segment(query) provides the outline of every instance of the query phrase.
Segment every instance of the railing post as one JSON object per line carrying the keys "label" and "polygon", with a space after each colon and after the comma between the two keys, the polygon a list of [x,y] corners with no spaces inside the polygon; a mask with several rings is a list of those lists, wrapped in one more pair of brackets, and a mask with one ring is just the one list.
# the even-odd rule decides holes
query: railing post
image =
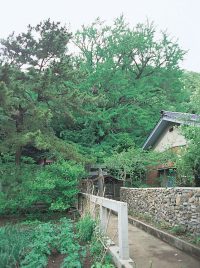
{"label": "railing post", "polygon": [[108,222],[108,209],[114,211],[118,213],[118,229],[119,249],[119,258],[122,260],[127,261],[125,260],[130,260],[129,255],[128,233],[128,218],[127,207],[127,203],[108,199],[103,197],[96,196],[87,194],[83,194],[84,196],[89,197],[89,201],[92,203],[97,204],[100,206],[100,227],[102,232],[105,233],[106,231],[107,226]]}
{"label": "railing post", "polygon": [[129,252],[128,235],[128,218],[127,209],[127,205],[126,203],[122,203],[119,205],[118,216],[118,225],[119,249],[119,254],[120,258],[124,260],[128,260],[129,258]]}
{"label": "railing post", "polygon": [[100,208],[100,224],[101,230],[104,234],[105,233],[108,219],[108,213],[107,208],[106,208],[101,205]]}

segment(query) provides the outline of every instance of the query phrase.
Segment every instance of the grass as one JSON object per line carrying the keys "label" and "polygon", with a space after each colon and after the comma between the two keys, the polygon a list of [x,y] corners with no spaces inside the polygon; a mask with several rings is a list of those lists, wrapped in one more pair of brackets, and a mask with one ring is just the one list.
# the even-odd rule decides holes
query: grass
{"label": "grass", "polygon": [[28,230],[23,230],[17,225],[15,226],[10,225],[0,228],[0,267],[5,268],[16,267],[20,262],[23,257],[26,253],[30,240],[30,234]]}
{"label": "grass", "polygon": [[195,245],[200,246],[200,236],[196,236],[196,237],[192,239],[192,241]]}
{"label": "grass", "polygon": [[182,226],[178,225],[174,225],[176,226],[173,226],[170,230],[171,233],[177,235],[182,235],[186,233],[186,229]]}

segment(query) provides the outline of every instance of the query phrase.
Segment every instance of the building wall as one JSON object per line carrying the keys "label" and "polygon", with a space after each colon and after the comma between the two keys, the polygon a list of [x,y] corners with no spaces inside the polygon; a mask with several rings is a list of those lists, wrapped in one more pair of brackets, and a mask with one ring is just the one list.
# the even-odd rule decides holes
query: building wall
{"label": "building wall", "polygon": [[165,222],[172,226],[176,225],[180,225],[190,232],[200,235],[200,188],[191,187],[183,188],[130,188],[122,187],[120,191],[120,201],[127,202],[129,213],[134,212],[146,214],[151,216],[155,221],[160,222]]}
{"label": "building wall", "polygon": [[154,187],[162,186],[165,187],[164,183],[163,185],[162,183],[163,179],[159,178],[159,174],[158,170],[161,169],[166,169],[166,167],[170,168],[174,168],[174,163],[169,161],[170,162],[164,164],[152,166],[148,166],[148,168],[146,174],[146,184],[150,185]]}
{"label": "building wall", "polygon": [[[162,152],[168,149],[175,147],[185,146],[186,144],[186,140],[184,136],[180,133],[180,131],[177,126],[170,125],[163,133],[160,137],[156,143],[153,147],[153,150],[160,152]],[[170,128],[172,128],[173,126],[173,131],[170,132]]]}

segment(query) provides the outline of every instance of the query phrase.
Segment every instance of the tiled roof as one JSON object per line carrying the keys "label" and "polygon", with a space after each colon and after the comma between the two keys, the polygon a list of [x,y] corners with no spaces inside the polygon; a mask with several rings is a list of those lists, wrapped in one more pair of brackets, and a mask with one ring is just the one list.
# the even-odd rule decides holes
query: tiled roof
{"label": "tiled roof", "polygon": [[198,124],[199,123],[200,125],[200,115],[196,114],[183,113],[179,112],[163,111],[161,111],[161,114],[163,118],[167,120],[172,122],[176,122],[185,124],[192,123],[192,122],[196,124],[196,123]]}

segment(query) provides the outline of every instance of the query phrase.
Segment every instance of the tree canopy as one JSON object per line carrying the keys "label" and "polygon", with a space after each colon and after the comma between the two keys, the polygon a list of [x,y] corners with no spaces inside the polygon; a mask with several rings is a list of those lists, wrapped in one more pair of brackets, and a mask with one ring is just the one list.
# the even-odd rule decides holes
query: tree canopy
{"label": "tree canopy", "polygon": [[138,24],[133,29],[128,25],[122,16],[114,21],[113,25],[109,26],[97,19],[91,26],[84,26],[75,34],[74,41],[80,52],[76,60],[81,69],[87,74],[84,82],[81,86],[102,100],[92,108],[93,113],[86,123],[86,129],[83,129],[83,133],[87,135],[93,144],[111,143],[116,146],[123,141],[125,136],[130,139],[139,146],[148,134],[159,117],[159,114],[162,109],[177,110],[184,110],[180,103],[182,103],[185,97],[182,87],[181,79],[182,73],[179,67],[179,62],[183,59],[184,51],[179,48],[178,44],[171,39],[166,32],[161,32],[158,40],[156,29],[153,23]]}
{"label": "tree canopy", "polygon": [[[60,188],[61,183],[65,186],[62,167],[71,165],[77,175],[81,177],[82,172],[81,164],[96,162],[105,162],[107,158],[114,154],[123,158],[124,152],[129,156],[135,151],[140,158],[142,153],[138,149],[142,144],[159,118],[160,110],[186,111],[191,108],[187,105],[190,95],[188,87],[184,86],[188,78],[179,66],[185,53],[167,32],[158,32],[154,24],[148,21],[131,27],[122,15],[114,21],[112,25],[108,25],[97,18],[90,26],[84,26],[75,33],[59,23],[46,20],[35,26],[29,25],[26,31],[17,35],[13,33],[6,39],[1,39],[0,64],[0,154],[2,181],[6,182],[16,165],[15,175],[7,184],[30,189],[33,181],[37,182],[39,177],[44,175],[50,178],[58,171],[62,174],[61,179],[55,178],[53,192]],[[42,159],[49,159],[62,164],[55,165],[44,172],[36,171],[38,162]],[[197,111],[199,104],[196,100],[195,94],[199,94],[199,86],[192,90],[193,94],[194,106]],[[32,176],[26,183],[24,175],[29,165]],[[54,201],[52,196],[52,203],[68,207],[60,200]],[[46,183],[43,188],[50,189],[52,185],[49,178]],[[135,161],[135,166],[139,165],[143,169],[142,162]],[[15,196],[15,189],[9,196]],[[70,173],[68,178],[75,178]],[[36,200],[33,194],[32,201]],[[78,163],[77,169],[73,167]],[[64,193],[63,198],[68,199]]]}

